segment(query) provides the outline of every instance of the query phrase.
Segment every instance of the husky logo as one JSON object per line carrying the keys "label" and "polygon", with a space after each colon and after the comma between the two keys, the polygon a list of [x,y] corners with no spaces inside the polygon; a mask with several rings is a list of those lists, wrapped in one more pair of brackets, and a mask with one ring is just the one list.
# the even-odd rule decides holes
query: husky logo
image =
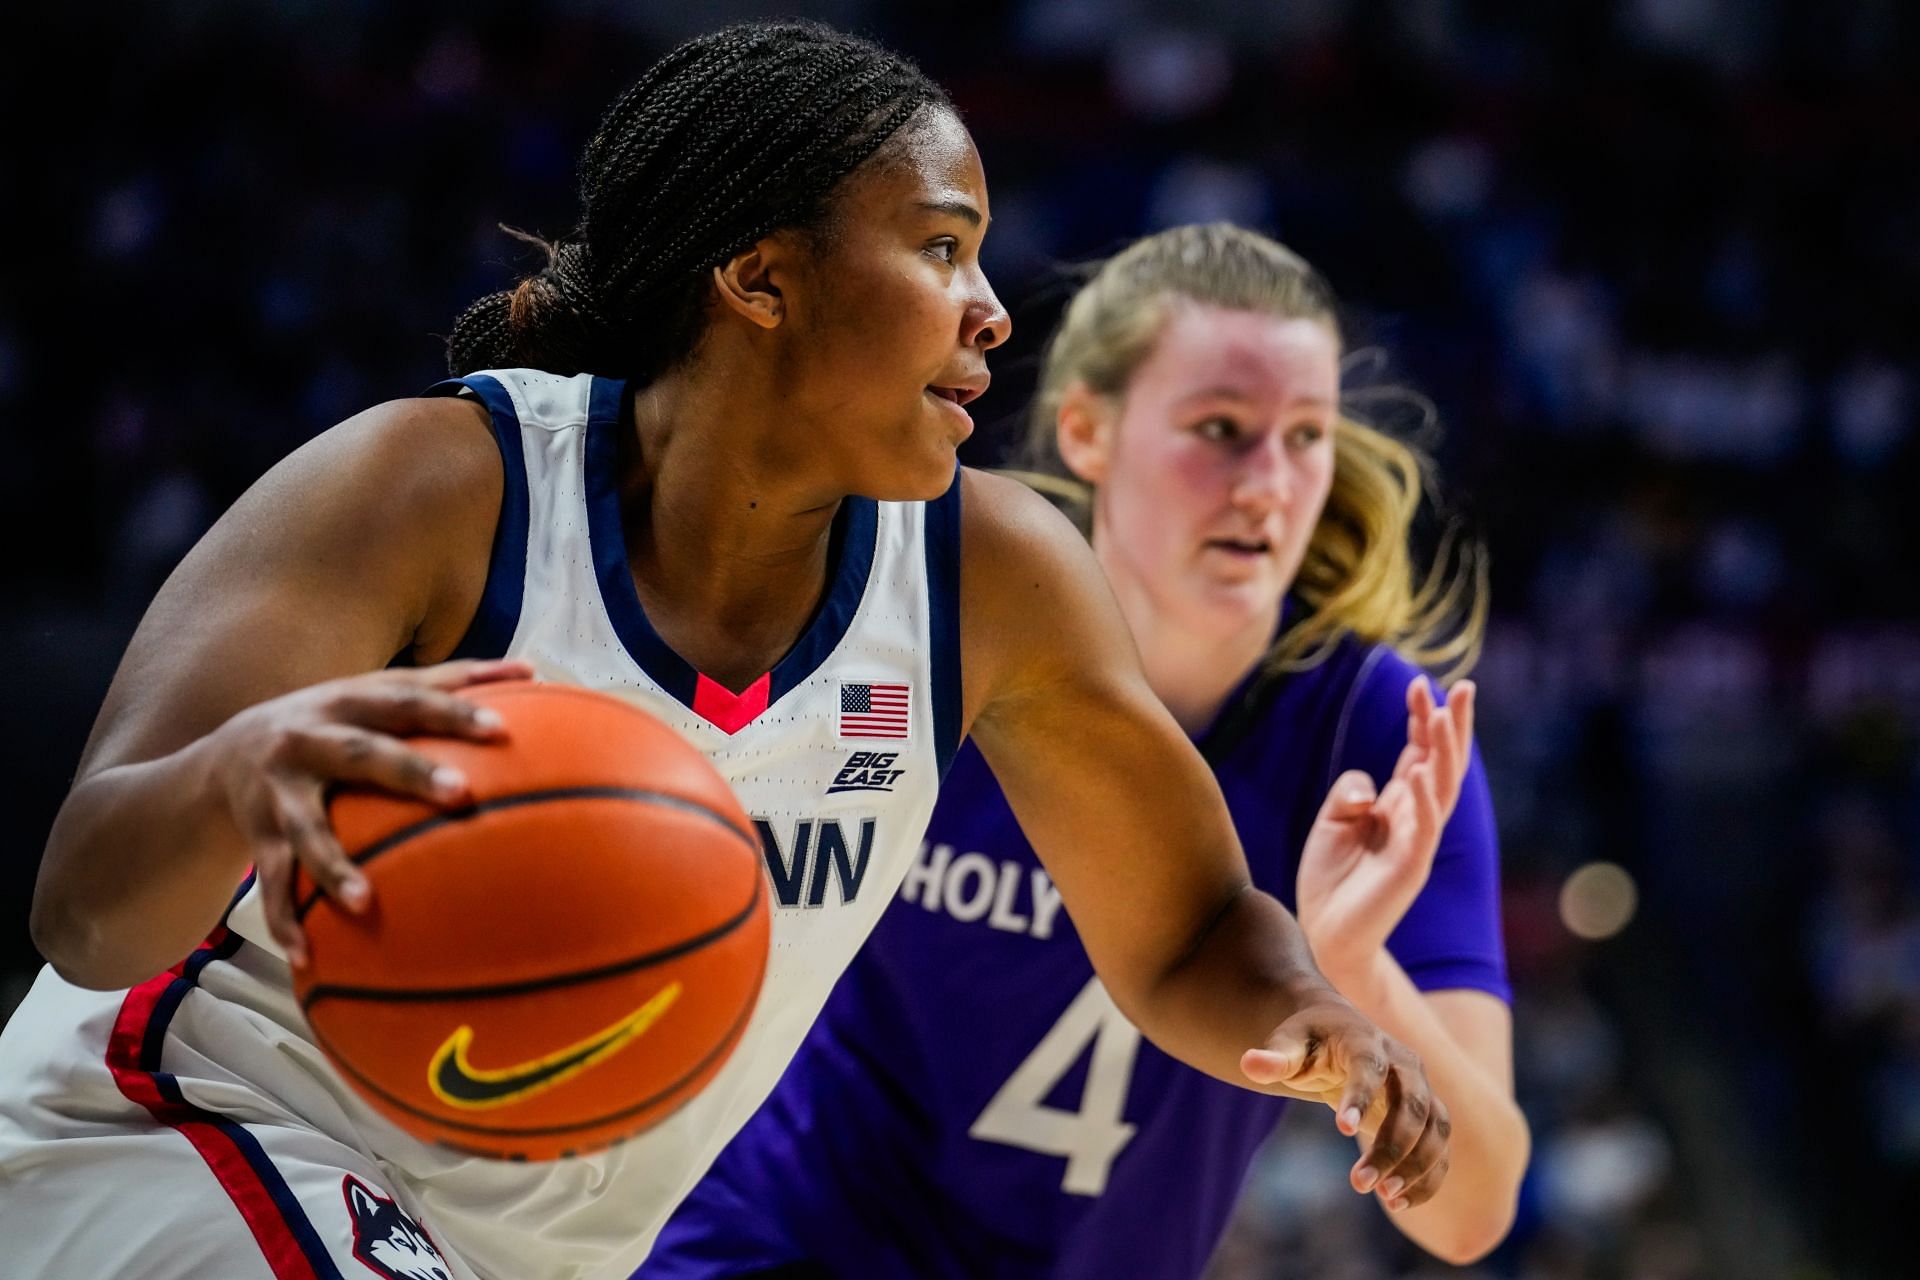
{"label": "husky logo", "polygon": [[381,1197],[349,1174],[343,1180],[343,1192],[354,1229],[354,1257],[375,1273],[390,1280],[453,1280],[450,1267],[426,1233],[390,1199]]}

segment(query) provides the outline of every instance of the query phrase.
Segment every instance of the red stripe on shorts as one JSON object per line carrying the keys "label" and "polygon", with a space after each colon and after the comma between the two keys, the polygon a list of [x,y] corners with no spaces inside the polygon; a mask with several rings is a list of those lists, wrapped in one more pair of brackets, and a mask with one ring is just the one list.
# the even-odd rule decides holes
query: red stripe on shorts
{"label": "red stripe on shorts", "polygon": [[[187,972],[193,957],[128,991],[107,1044],[106,1063],[123,1096],[147,1109],[156,1121],[179,1131],[195,1148],[245,1220],[276,1280],[324,1280],[290,1230],[283,1213],[252,1163],[214,1116],[186,1102],[168,1076],[143,1066],[142,1056],[153,1027],[155,1013],[176,982],[193,983]],[[219,947],[228,940],[229,932],[223,925],[203,945],[203,950]]]}

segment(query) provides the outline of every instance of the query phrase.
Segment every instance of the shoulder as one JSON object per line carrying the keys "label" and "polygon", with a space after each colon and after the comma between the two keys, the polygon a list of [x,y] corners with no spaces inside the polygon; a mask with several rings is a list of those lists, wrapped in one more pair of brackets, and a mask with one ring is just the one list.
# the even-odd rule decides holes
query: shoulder
{"label": "shoulder", "polygon": [[1090,687],[1137,670],[1130,638],[1106,580],[1083,536],[1050,502],[1016,481],[968,469],[961,472],[961,635],[967,724],[990,705],[1063,685]]}
{"label": "shoulder", "polygon": [[434,564],[480,537],[488,547],[504,481],[504,467],[483,406],[451,397],[397,400],[372,407],[312,439],[270,471],[243,500],[242,506],[287,528],[317,552],[349,552]]}
{"label": "shoulder", "polygon": [[[1348,637],[1327,662],[1343,679],[1344,688],[1332,745],[1334,770],[1359,767],[1381,779],[1390,774],[1406,742],[1408,689],[1425,673],[1391,646],[1361,641]],[[1436,682],[1435,693],[1445,699]]]}
{"label": "shoulder", "polygon": [[1251,680],[1240,700],[1225,709],[1200,741],[1203,754],[1219,774],[1264,779],[1301,778],[1311,794],[1302,798],[1288,790],[1266,786],[1248,789],[1246,795],[1271,805],[1310,804],[1316,810],[1323,790],[1343,768],[1351,767],[1352,726],[1356,716],[1368,726],[1383,724],[1390,733],[1399,692],[1381,700],[1379,690],[1405,688],[1397,655],[1343,632],[1320,659],[1309,667],[1263,675]]}
{"label": "shoulder", "polygon": [[1318,661],[1308,667],[1276,673],[1253,683],[1237,718],[1225,714],[1215,736],[1228,727],[1237,728],[1236,742],[1257,728],[1271,735],[1298,737],[1303,724],[1316,726],[1327,740],[1321,746],[1330,751],[1339,728],[1355,718],[1378,720],[1383,707],[1390,712],[1399,703],[1408,683],[1417,673],[1411,664],[1391,649],[1342,632]]}
{"label": "shoulder", "polygon": [[319,574],[348,576],[372,591],[388,590],[411,603],[420,655],[428,660],[458,641],[484,583],[504,486],[504,465],[483,405],[459,397],[401,399],[377,405],[314,437],[262,477],[222,521],[269,573],[276,562],[297,581]]}
{"label": "shoulder", "polygon": [[478,500],[498,491],[504,470],[485,404],[465,397],[437,396],[396,400],[377,405],[344,422],[320,438],[365,470],[372,471],[391,486],[403,486],[408,496],[440,506]]}
{"label": "shoulder", "polygon": [[961,470],[961,546],[963,607],[981,618],[997,618],[1023,632],[1070,625],[1088,609],[1111,603],[1112,594],[1085,538],[1051,502],[1015,480],[970,469]]}
{"label": "shoulder", "polygon": [[1088,593],[1111,598],[1085,539],[1051,503],[1019,482],[971,469],[961,470],[961,507],[962,595],[964,608],[981,619],[996,618],[1021,628],[1038,621],[1036,605],[1056,615],[1073,608],[1077,598]]}
{"label": "shoulder", "polygon": [[[1376,711],[1389,708],[1397,714],[1404,714],[1406,691],[1411,683],[1426,673],[1391,646],[1353,641],[1352,645],[1353,693],[1357,710]],[[1435,693],[1444,702],[1444,693],[1435,682]]]}
{"label": "shoulder", "polygon": [[255,489],[312,495],[335,507],[374,507],[389,510],[396,518],[423,524],[452,506],[481,500],[491,492],[497,499],[503,468],[484,405],[453,397],[401,399],[377,405],[314,437],[271,470]]}
{"label": "shoulder", "polygon": [[1017,480],[972,468],[962,468],[960,473],[962,530],[969,559],[1017,562],[1037,553],[1044,560],[1087,555],[1086,541],[1052,502]]}

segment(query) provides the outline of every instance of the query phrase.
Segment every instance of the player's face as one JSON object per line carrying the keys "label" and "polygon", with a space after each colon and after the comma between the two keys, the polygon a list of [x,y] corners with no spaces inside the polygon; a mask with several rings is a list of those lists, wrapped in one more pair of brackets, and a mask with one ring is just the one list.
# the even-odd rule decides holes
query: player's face
{"label": "player's face", "polygon": [[1145,591],[1158,609],[1192,628],[1210,633],[1273,624],[1280,601],[1296,574],[1330,491],[1334,468],[1333,434],[1338,420],[1339,345],[1329,326],[1318,322],[1183,302],[1173,307],[1162,335],[1127,387],[1095,505],[1095,541],[1104,564]]}
{"label": "player's face", "polygon": [[978,254],[990,213],[981,161],[966,130],[950,113],[930,108],[848,181],[836,198],[834,228],[805,278],[808,286],[796,301],[794,318],[805,341],[788,385],[819,449],[846,490],[888,500],[930,499],[944,493],[953,478],[956,448],[974,429],[965,405],[988,387],[986,352],[1006,339],[1011,322],[982,271]]}

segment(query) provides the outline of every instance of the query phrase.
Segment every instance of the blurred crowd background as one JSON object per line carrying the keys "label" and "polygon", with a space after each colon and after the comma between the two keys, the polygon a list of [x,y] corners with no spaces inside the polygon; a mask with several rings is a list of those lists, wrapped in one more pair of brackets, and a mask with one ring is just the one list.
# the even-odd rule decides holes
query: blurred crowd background
{"label": "blurred crowd background", "polygon": [[[1911,1276],[1902,1221],[1920,1185],[1920,115],[1920,8],[1897,0],[1184,0],[831,1],[773,9],[743,2],[171,0],[17,9],[0,48],[0,188],[11,233],[0,293],[1,569],[0,1017],[38,966],[25,927],[34,864],[94,710],[132,626],[169,567],[240,490],[282,455],[338,419],[436,380],[453,315],[537,263],[497,223],[559,233],[572,221],[572,165],[600,110],[666,45],[734,17],[803,11],[903,48],[952,90],[980,142],[996,215],[986,263],[1017,321],[969,459],[991,463],[1021,414],[1043,339],[1081,263],[1169,223],[1222,217],[1274,232],[1322,268],[1345,298],[1357,382],[1412,385],[1434,401],[1448,500],[1491,544],[1495,578],[1482,733],[1503,828],[1520,1091],[1537,1140],[1519,1225],[1476,1275],[1537,1280]],[[1260,1168],[1214,1274],[1222,1280],[1368,1280],[1441,1274],[1341,1184],[1347,1157],[1321,1124],[1289,1132]]]}

